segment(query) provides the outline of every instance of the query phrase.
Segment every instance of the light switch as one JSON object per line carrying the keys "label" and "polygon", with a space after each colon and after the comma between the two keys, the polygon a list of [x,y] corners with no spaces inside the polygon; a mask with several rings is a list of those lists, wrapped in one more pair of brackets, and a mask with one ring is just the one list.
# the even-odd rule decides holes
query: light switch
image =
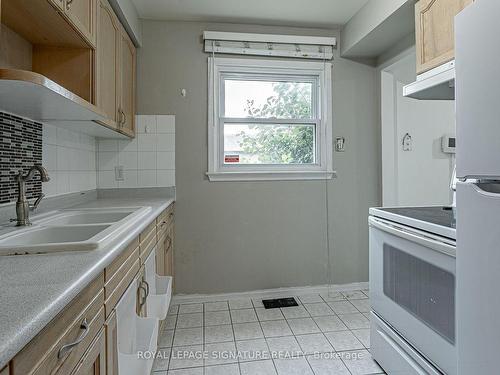
{"label": "light switch", "polygon": [[118,181],[124,181],[124,171],[123,166],[116,166],[115,169],[115,180]]}

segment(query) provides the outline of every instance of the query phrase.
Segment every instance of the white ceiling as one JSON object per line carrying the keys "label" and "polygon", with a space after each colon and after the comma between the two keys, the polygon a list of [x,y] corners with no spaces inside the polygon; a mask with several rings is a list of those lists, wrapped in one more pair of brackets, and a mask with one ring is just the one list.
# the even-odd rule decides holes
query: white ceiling
{"label": "white ceiling", "polygon": [[132,0],[141,18],[159,20],[198,21],[243,23],[313,27],[333,27],[344,24],[360,9],[370,0]]}

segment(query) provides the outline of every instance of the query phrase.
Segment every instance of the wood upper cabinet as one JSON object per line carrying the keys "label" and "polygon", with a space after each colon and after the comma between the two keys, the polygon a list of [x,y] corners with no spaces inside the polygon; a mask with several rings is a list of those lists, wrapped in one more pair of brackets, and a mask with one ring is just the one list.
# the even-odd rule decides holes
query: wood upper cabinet
{"label": "wood upper cabinet", "polygon": [[129,136],[134,136],[135,132],[135,94],[136,60],[136,49],[125,30],[121,28],[119,49],[120,53],[119,80],[120,85],[119,86],[119,110],[122,116],[120,129]]}
{"label": "wood upper cabinet", "polygon": [[415,21],[416,41],[417,63],[417,73],[418,75],[454,59],[454,17],[468,5],[475,0],[420,0],[415,6]]}
{"label": "wood upper cabinet", "polygon": [[72,26],[87,42],[90,46],[95,47],[96,43],[96,28],[97,0],[46,0],[51,4],[67,19]]}
{"label": "wood upper cabinet", "polygon": [[97,336],[86,353],[83,357],[81,361],[72,374],[73,375],[106,375],[106,345],[104,329],[101,329],[100,333]]}
{"label": "wood upper cabinet", "polygon": [[109,3],[105,0],[99,0],[98,19],[97,61],[97,105],[105,114],[108,119],[117,123],[118,115],[118,55],[118,49],[120,34],[120,30],[118,21]]}
{"label": "wood upper cabinet", "polygon": [[[92,46],[96,46],[96,18],[97,8],[96,10],[97,0],[64,0],[64,11],[69,20],[70,20],[76,29],[90,42]],[[60,4],[60,0],[51,0],[57,3],[58,1]]]}
{"label": "wood upper cabinet", "polygon": [[54,6],[60,10],[64,11],[65,4],[64,1],[66,0],[48,0],[49,2],[50,3],[54,5]]}
{"label": "wood upper cabinet", "polygon": [[135,47],[117,18],[107,0],[99,0],[98,25],[97,58],[97,105],[106,115],[116,129],[132,137],[135,135],[135,87],[136,53]]}

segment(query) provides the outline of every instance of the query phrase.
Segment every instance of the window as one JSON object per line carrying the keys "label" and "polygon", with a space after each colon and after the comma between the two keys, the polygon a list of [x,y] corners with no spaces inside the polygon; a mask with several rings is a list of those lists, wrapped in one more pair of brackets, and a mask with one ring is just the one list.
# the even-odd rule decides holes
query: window
{"label": "window", "polygon": [[209,59],[209,169],[207,173],[211,181],[242,180],[280,180],[303,179],[324,179],[333,177],[332,165],[331,86],[331,64],[322,62],[294,61],[274,61],[258,59],[213,58]]}

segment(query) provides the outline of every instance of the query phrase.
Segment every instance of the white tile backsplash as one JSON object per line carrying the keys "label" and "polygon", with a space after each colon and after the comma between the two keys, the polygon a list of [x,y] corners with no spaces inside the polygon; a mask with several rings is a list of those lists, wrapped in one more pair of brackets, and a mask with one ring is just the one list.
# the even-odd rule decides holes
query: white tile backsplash
{"label": "white tile backsplash", "polygon": [[138,143],[138,151],[156,151],[156,139],[157,135],[155,134],[147,133],[149,134],[143,134],[139,133],[138,135],[137,133]]}
{"label": "white tile backsplash", "polygon": [[166,134],[157,134],[155,138],[157,142],[157,150],[160,151],[175,151],[175,134],[168,133]]}
{"label": "white tile backsplash", "polygon": [[[98,188],[158,187],[168,187],[175,186],[175,115],[137,115],[137,137],[133,140],[121,140],[117,141],[105,140],[97,140],[98,180]],[[124,168],[124,181],[115,181],[115,169],[118,165]]]}
{"label": "white tile backsplash", "polygon": [[48,196],[52,196],[95,189],[97,188],[96,139],[90,136],[76,132],[46,124],[43,125],[42,148],[42,163],[47,169],[51,179],[49,182],[42,184],[43,192]]}

